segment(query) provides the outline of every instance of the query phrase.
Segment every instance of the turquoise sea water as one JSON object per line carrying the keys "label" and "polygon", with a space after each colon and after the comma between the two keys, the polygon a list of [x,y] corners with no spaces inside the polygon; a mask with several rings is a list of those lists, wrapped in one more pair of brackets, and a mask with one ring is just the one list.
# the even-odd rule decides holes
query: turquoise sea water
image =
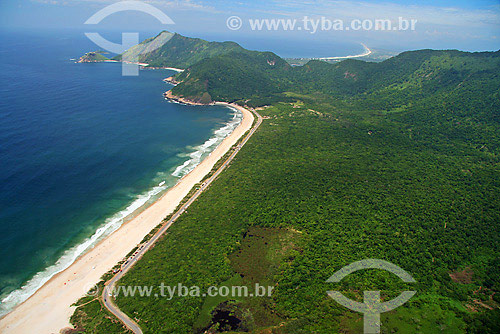
{"label": "turquoise sea water", "polygon": [[[75,64],[71,59],[96,48],[82,34],[60,33],[2,33],[0,56],[0,245],[3,254],[0,258],[0,316],[28,297],[54,274],[65,268],[97,241],[120,226],[126,216],[142,205],[150,203],[204,158],[238,123],[241,116],[234,111],[221,106],[195,107],[169,103],[163,99],[162,93],[170,88],[162,79],[174,73],[166,70],[143,70],[138,77],[121,77],[121,64]],[[165,180],[165,186],[157,186]]]}

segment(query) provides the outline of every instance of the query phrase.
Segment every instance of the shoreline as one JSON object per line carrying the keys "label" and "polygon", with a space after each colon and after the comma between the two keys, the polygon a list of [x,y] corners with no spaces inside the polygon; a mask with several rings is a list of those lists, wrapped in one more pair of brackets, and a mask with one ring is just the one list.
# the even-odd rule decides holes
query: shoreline
{"label": "shoreline", "polygon": [[347,56],[333,57],[324,57],[318,58],[316,59],[323,60],[337,60],[344,59],[357,58],[367,56],[371,54],[372,52],[372,50],[368,48],[365,44],[361,43],[361,44],[365,49],[365,53],[360,54],[356,55]]}
{"label": "shoreline", "polygon": [[[216,102],[209,105],[222,105],[240,111],[243,116],[239,125],[204,159],[190,172],[182,177],[174,186],[169,189],[158,199],[132,219],[122,225],[115,231],[100,241],[92,248],[81,256],[66,269],[55,275],[25,301],[18,305],[10,312],[0,319],[0,333],[57,333],[64,328],[72,328],[69,319],[75,309],[72,305],[80,298],[86,294],[90,288],[100,281],[101,277],[120,261],[125,258],[130,251],[141,242],[146,235],[159,224],[169,214],[174,211],[177,206],[193,187],[198,183],[211,171],[213,167],[253,124],[254,116],[249,110],[238,105],[221,102]],[[184,100],[183,104],[196,105],[201,105]]]}
{"label": "shoreline", "polygon": [[[160,69],[171,70],[179,73],[184,71],[184,69],[177,68],[173,67],[164,67],[148,66],[150,65],[146,63],[134,62],[126,61],[122,61],[110,59],[104,60],[82,61],[81,58],[80,59],[75,61],[75,63],[119,63],[134,64],[146,69]],[[76,60],[74,59],[69,59],[72,60]]]}
{"label": "shoreline", "polygon": [[[220,102],[202,103],[193,101],[186,98],[181,97],[173,95],[170,90],[163,94],[164,98],[171,102],[187,105],[198,106],[209,105],[226,104],[228,104],[224,102]],[[170,81],[165,81],[171,84],[175,84],[174,83]],[[166,80],[170,78],[165,79]]]}

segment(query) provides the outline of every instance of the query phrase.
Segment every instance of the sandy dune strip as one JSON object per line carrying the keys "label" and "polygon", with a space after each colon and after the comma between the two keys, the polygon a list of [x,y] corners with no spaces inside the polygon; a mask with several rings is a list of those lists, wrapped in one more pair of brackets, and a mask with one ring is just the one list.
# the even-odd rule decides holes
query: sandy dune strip
{"label": "sandy dune strip", "polygon": [[181,179],[175,186],[170,189],[159,199],[136,217],[122,226],[116,231],[104,239],[92,249],[83,255],[67,269],[52,278],[31,297],[0,320],[0,333],[33,334],[59,333],[63,327],[70,327],[69,319],[74,311],[72,305],[100,280],[100,277],[126,256],[142,239],[168,215],[174,210],[195,184],[200,182],[211,170],[216,163],[239,139],[246,132],[251,128],[254,118],[251,112],[246,109],[236,105],[230,105],[243,113],[243,119],[234,131],[207,157],[192,171]]}

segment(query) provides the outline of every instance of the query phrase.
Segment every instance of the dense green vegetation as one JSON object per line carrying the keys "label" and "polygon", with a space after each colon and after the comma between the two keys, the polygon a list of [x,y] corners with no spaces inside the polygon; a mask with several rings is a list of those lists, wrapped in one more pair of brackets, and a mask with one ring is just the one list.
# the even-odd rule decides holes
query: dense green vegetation
{"label": "dense green vegetation", "polygon": [[108,60],[110,59],[103,55],[101,51],[96,51],[92,52],[89,52],[82,56],[78,61],[79,62],[99,62]]}
{"label": "dense green vegetation", "polygon": [[[106,281],[112,278],[113,274],[113,270],[119,269],[124,261],[120,261],[107,273],[101,277],[101,281],[99,282],[72,306],[76,307],[74,312],[69,321],[74,325],[74,329],[68,329],[61,334],[100,333],[126,334],[131,333],[122,322],[117,319],[107,310],[102,302],[102,292]],[[127,257],[131,255],[130,252]],[[135,248],[132,252],[136,250]]]}
{"label": "dense green vegetation", "polygon": [[[403,290],[416,290],[417,294],[404,306],[382,315],[382,333],[497,333],[499,328],[500,252],[500,53],[475,53],[423,50],[405,53],[381,63],[369,63],[351,60],[332,65],[316,61],[294,69],[272,53],[230,53],[201,61],[176,77],[182,81],[173,93],[196,99],[207,93],[215,100],[235,101],[255,106],[273,104],[259,113],[268,117],[228,168],[121,281],[125,286],[198,285],[203,291],[210,286],[251,285],[255,282],[274,286],[273,296],[268,298],[150,297],[119,297],[116,302],[122,310],[135,318],[146,333],[234,332],[273,333],[361,333],[362,315],[347,310],[328,297],[325,291],[338,290],[361,302],[364,290],[382,290],[383,299],[391,299]],[[393,275],[379,270],[365,270],[351,275],[338,284],[324,283],[332,274],[345,265],[365,258],[381,258],[410,271],[417,284],[403,284]],[[217,318],[222,314],[239,323],[231,325]]]}
{"label": "dense green vegetation", "polygon": [[191,38],[180,35],[180,34],[164,31],[154,37],[147,39],[139,44],[131,48],[121,55],[119,55],[113,59],[117,60],[138,59],[139,62],[148,64],[152,67],[169,67],[186,68],[206,58],[212,57],[234,51],[246,52],[246,50],[234,42],[211,42],[197,38]]}
{"label": "dense green vegetation", "polygon": [[180,95],[199,102],[204,94],[208,94],[213,101],[226,101],[230,95],[230,100],[244,100],[258,96],[271,96],[283,90],[280,77],[285,77],[286,72],[292,70],[291,66],[278,56],[270,52],[248,51],[244,53],[235,52],[204,60],[176,76],[176,80],[183,81],[171,91],[176,95]]}
{"label": "dense green vegetation", "polygon": [[[234,52],[206,59],[190,67],[185,71],[176,76],[176,80],[182,82],[171,90],[175,94],[198,102],[204,94],[208,94],[213,101],[230,101],[269,98],[278,94],[288,87],[288,73],[292,72],[292,67],[285,61],[273,53],[269,52],[245,51],[247,52]],[[282,100],[282,95],[275,102]]]}
{"label": "dense green vegetation", "polygon": [[235,101],[244,99],[254,105],[282,101],[284,92],[291,91],[312,94],[321,93],[333,97],[342,99],[355,96],[362,97],[375,109],[391,109],[406,106],[414,99],[428,98],[427,94],[448,93],[454,90],[471,91],[478,88],[478,84],[487,84],[490,92],[498,80],[498,70],[500,66],[500,52],[469,53],[451,50],[445,51],[422,50],[403,53],[380,63],[374,63],[357,60],[347,60],[334,64],[316,60],[299,67],[293,67],[271,52],[234,52],[207,59],[192,66],[186,71],[177,75],[177,80],[184,81],[173,89],[173,93],[195,100],[207,92],[214,100]]}
{"label": "dense green vegetation", "polygon": [[[309,99],[299,108],[282,103],[263,112],[270,117],[233,164],[156,246],[123,281],[123,285],[175,285],[179,283],[204,287],[223,284],[241,270],[232,258],[246,248],[244,235],[252,226],[295,229],[301,233],[289,256],[272,276],[276,283],[273,298],[253,312],[275,322],[262,322],[263,327],[273,327],[276,333],[356,331],[360,317],[345,310],[327,297],[325,291],[338,288],[360,298],[359,290],[381,289],[390,297],[403,289],[394,278],[382,272],[370,272],[365,275],[354,275],[337,287],[323,283],[333,272],[350,262],[365,258],[384,258],[410,271],[417,280],[417,296],[404,307],[383,316],[385,329],[406,328],[404,332],[465,332],[474,316],[467,308],[483,309],[474,299],[495,305],[489,298],[494,290],[475,291],[496,276],[486,274],[495,266],[493,262],[498,253],[500,179],[498,175],[498,157],[471,147],[465,157],[461,146],[452,147],[448,141],[437,138],[432,147],[416,135],[411,138],[393,114],[362,112],[354,114],[336,112]],[[141,298],[118,298],[118,305],[129,314],[136,314],[148,332],[190,332],[204,312],[204,298],[177,298],[173,300]],[[450,274],[468,267],[474,272],[470,282],[452,281]],[[241,311],[250,309],[247,302],[235,301]],[[251,253],[258,254],[258,248]]]}

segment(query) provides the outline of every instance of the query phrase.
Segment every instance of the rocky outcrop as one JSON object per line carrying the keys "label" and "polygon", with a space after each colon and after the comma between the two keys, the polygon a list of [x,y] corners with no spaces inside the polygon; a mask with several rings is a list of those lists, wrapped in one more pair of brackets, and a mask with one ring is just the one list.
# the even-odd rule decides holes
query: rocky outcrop
{"label": "rocky outcrop", "polygon": [[77,62],[78,63],[84,63],[97,62],[110,61],[108,58],[101,54],[101,52],[97,51],[93,52],[89,52],[82,56],[81,56]]}
{"label": "rocky outcrop", "polygon": [[208,97],[203,97],[198,100],[193,100],[188,98],[176,96],[170,91],[168,91],[164,93],[165,100],[166,99],[170,101],[182,104],[191,105],[213,105],[216,103],[213,101]]}
{"label": "rocky outcrop", "polygon": [[179,81],[175,80],[174,76],[173,76],[166,78],[162,81],[164,81],[171,84],[176,85],[180,83]]}

